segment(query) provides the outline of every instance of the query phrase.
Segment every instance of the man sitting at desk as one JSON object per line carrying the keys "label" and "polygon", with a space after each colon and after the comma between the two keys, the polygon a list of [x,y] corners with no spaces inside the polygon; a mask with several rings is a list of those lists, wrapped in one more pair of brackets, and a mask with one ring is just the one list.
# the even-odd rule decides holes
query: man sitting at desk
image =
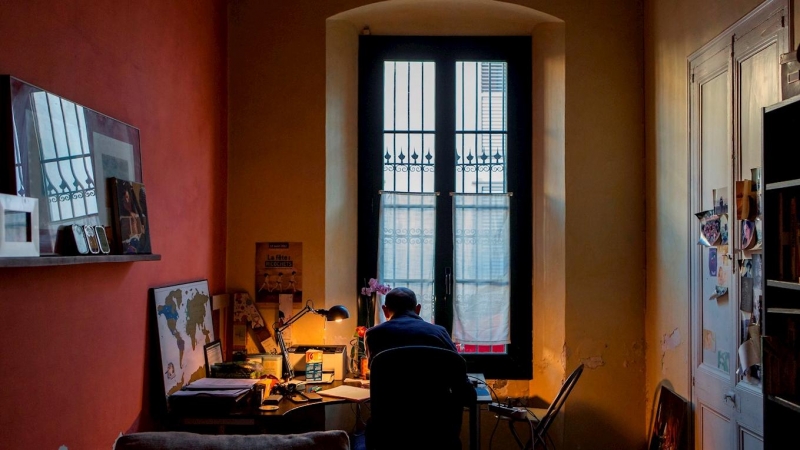
{"label": "man sitting at desk", "polygon": [[[385,350],[401,347],[414,346],[426,346],[440,348],[458,352],[447,330],[442,326],[430,323],[424,320],[418,315],[421,309],[421,305],[417,303],[416,294],[411,290],[404,287],[396,287],[386,294],[385,303],[382,308],[388,321],[366,330],[365,343],[366,351],[370,365],[376,355]],[[466,375],[463,382],[463,405],[467,406],[476,401],[476,392]],[[366,430],[367,440],[367,448],[372,448],[371,438],[370,421],[368,421]],[[456,440],[452,446],[446,446],[460,449],[460,441]],[[406,408],[410,405],[398,405],[398,408]],[[416,448],[429,448],[424,446]]]}
{"label": "man sitting at desk", "polygon": [[422,305],[418,304],[415,293],[410,289],[403,287],[396,287],[385,295],[385,303],[382,308],[387,321],[367,330],[365,337],[365,346],[370,366],[375,355],[384,350],[392,348],[416,345],[423,345],[457,351],[452,339],[444,327],[427,322],[418,315]]}

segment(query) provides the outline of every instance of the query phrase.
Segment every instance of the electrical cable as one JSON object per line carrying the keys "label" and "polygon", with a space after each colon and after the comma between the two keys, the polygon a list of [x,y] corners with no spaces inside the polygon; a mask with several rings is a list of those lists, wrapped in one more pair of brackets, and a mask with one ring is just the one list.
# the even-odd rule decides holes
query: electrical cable
{"label": "electrical cable", "polygon": [[522,442],[518,435],[514,426],[515,421],[511,420],[510,422],[509,420],[509,428],[514,439],[517,443],[520,449],[525,449],[526,445]]}
{"label": "electrical cable", "polygon": [[489,450],[491,450],[493,438],[496,430],[500,422],[499,416],[498,418],[490,436],[489,443]]}
{"label": "electrical cable", "polygon": [[[531,444],[531,450],[535,449],[535,443],[538,439],[538,436],[536,432],[534,427],[533,422],[530,417],[526,414],[526,418],[528,422],[530,430],[530,437],[529,441]],[[545,450],[546,450],[547,445],[545,443]]]}

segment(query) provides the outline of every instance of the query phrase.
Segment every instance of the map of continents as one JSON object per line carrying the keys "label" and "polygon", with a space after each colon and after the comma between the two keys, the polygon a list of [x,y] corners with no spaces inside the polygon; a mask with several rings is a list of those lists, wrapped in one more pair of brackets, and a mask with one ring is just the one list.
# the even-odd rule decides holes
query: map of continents
{"label": "map of continents", "polygon": [[155,289],[155,297],[165,392],[169,396],[187,384],[205,376],[203,346],[214,339],[211,318],[211,308],[207,282],[203,281],[180,286]]}

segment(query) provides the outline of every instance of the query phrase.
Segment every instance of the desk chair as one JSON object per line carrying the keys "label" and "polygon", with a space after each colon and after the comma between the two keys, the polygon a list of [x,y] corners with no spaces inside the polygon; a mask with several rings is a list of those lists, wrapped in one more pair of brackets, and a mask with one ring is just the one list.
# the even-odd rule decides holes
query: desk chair
{"label": "desk chair", "polygon": [[[564,403],[580,377],[584,368],[584,364],[580,364],[568,377],[560,389],[553,402],[549,405],[547,409],[533,408],[527,408],[527,415],[526,419],[514,419],[498,415],[498,419],[508,419],[510,428],[512,435],[521,448],[532,450],[538,448],[548,450],[549,448],[546,440],[548,430],[552,424]],[[520,421],[525,421],[531,426],[531,437],[524,446],[514,427],[515,423]]]}
{"label": "desk chair", "polygon": [[366,427],[366,445],[369,450],[408,449],[419,450],[426,449],[461,450],[460,432],[464,408],[470,400],[474,401],[475,392],[466,375],[466,363],[462,356],[451,350],[425,346],[408,346],[382,351],[374,357],[370,367],[370,402],[371,416]]}

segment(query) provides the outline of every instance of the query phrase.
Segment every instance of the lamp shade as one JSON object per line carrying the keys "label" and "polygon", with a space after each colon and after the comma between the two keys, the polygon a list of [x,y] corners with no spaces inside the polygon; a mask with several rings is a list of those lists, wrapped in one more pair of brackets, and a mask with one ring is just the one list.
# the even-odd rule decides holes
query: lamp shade
{"label": "lamp shade", "polygon": [[333,321],[346,319],[350,317],[349,311],[345,307],[341,305],[336,305],[327,310],[324,314],[327,321]]}

